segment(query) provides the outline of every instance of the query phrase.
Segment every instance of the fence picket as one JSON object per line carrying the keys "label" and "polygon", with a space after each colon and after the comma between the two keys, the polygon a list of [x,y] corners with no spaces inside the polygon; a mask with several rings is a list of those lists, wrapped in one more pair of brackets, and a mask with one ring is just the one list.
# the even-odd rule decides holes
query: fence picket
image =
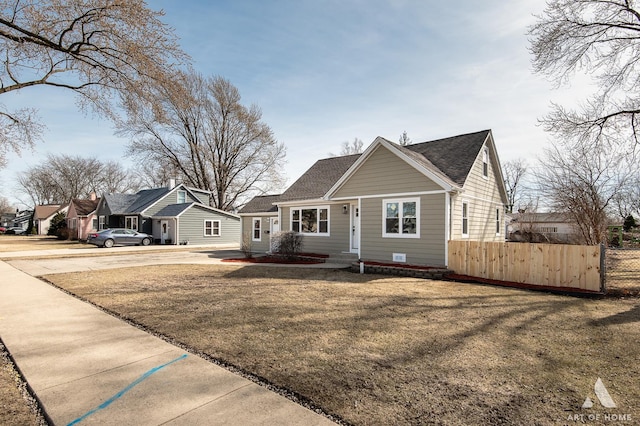
{"label": "fence picket", "polygon": [[450,240],[449,245],[449,267],[458,274],[494,280],[544,286],[582,289],[592,291],[600,291],[601,282],[600,271],[600,246],[588,246],[512,243],[467,241],[468,240]]}

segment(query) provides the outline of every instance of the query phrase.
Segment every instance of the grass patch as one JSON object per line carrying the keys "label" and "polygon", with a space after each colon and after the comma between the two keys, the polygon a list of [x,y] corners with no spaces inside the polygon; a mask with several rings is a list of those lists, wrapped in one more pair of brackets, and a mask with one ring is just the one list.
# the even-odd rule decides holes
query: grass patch
{"label": "grass patch", "polygon": [[45,236],[27,236],[5,235],[0,235],[0,253],[5,252],[25,251],[26,250],[44,250],[59,249],[76,248],[80,249],[88,246],[77,241],[65,240],[59,240],[55,237]]}
{"label": "grass patch", "polygon": [[[199,351],[261,377],[278,386],[295,391],[331,413],[353,424],[536,424],[574,423],[566,419],[575,414],[628,414],[634,419],[640,418],[640,387],[635,370],[640,361],[640,300],[577,298],[504,288],[407,278],[352,274],[346,271],[212,265],[169,265],[143,269],[136,268],[51,275],[45,278],[54,284]],[[592,387],[599,376],[619,408],[607,410],[598,404]],[[592,410],[580,409],[587,396],[596,402]]]}

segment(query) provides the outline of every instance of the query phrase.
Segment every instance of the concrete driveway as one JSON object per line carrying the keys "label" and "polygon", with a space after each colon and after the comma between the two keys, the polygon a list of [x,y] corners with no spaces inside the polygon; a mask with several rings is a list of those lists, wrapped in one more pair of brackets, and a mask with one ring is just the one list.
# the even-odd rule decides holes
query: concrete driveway
{"label": "concrete driveway", "polygon": [[166,264],[213,264],[220,263],[222,258],[244,257],[240,251],[231,249],[206,249],[163,251],[145,250],[127,251],[120,254],[116,254],[119,248],[113,248],[108,255],[97,255],[93,253],[89,256],[57,257],[47,257],[47,253],[37,253],[35,258],[6,260],[7,263],[32,276],[39,276],[48,274],[110,269],[138,266],[148,266]]}

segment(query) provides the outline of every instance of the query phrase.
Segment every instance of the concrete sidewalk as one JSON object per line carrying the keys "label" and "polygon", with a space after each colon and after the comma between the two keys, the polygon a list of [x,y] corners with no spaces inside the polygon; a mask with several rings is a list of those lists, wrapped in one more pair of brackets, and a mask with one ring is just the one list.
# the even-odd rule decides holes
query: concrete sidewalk
{"label": "concrete sidewalk", "polygon": [[125,424],[148,425],[174,424],[199,425],[281,424],[292,425],[329,425],[333,422],[267,389],[125,323],[0,261],[0,337],[55,425],[80,424],[121,425]]}

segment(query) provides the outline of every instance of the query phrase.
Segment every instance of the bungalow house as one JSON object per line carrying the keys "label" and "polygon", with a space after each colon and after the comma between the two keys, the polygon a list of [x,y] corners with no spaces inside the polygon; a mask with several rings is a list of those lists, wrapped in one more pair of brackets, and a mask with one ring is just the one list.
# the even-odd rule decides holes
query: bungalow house
{"label": "bungalow house", "polygon": [[240,219],[237,215],[207,206],[209,198],[208,192],[187,187],[183,183],[175,186],[142,190],[135,194],[104,194],[97,208],[98,229],[115,228],[125,228],[141,231],[153,236],[156,243],[165,244],[237,244],[240,236]]}
{"label": "bungalow house", "polygon": [[419,265],[442,266],[447,264],[447,242],[452,239],[504,241],[504,207],[507,201],[501,168],[491,131],[487,130],[402,147],[379,136],[362,154],[329,158],[318,161],[282,194],[256,197],[241,209],[243,241],[250,242],[253,252],[270,250],[270,236],[279,230],[291,230],[303,235],[303,251],[340,255],[351,253],[355,258],[388,263],[397,262]]}
{"label": "bungalow house", "polygon": [[98,220],[95,213],[100,200],[93,193],[90,199],[74,199],[71,201],[67,215],[67,227],[69,231],[69,238],[81,240],[86,240],[89,232],[98,230]]}
{"label": "bungalow house", "polygon": [[53,204],[49,205],[37,205],[35,208],[34,216],[33,220],[37,230],[37,235],[47,235],[50,224],[51,219],[58,213],[62,213],[66,214],[68,210],[69,206],[68,204],[63,205],[57,204]]}

